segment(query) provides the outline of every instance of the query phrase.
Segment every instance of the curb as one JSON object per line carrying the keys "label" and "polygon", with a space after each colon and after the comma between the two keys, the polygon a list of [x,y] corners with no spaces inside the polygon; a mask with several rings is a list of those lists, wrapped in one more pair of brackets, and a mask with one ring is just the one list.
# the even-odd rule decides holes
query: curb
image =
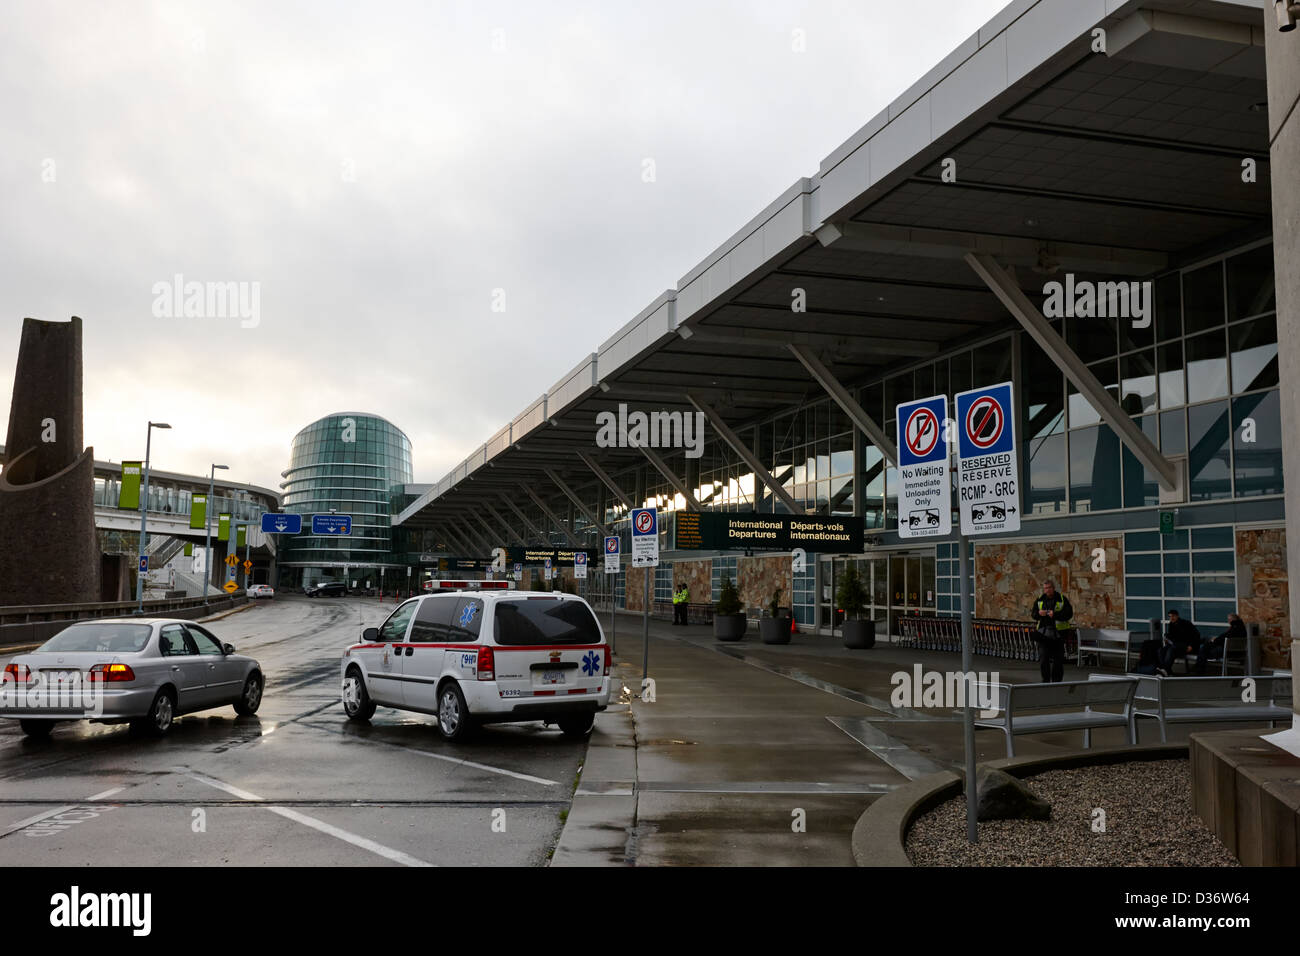
{"label": "curb", "polygon": [[[905,849],[906,835],[916,817],[944,801],[962,793],[964,776],[949,770],[919,778],[877,799],[857,820],[850,840],[855,863],[861,867],[913,867]],[[985,762],[979,766],[1006,771],[1018,779],[1053,770],[1145,760],[1188,757],[1190,745],[1185,744],[1152,744],[1101,751],[1079,750],[1056,754],[1001,759]]]}
{"label": "curb", "polygon": [[195,619],[197,623],[203,623],[221,620],[236,613],[248,610],[254,607],[256,603],[248,601],[244,604],[206,617]]}

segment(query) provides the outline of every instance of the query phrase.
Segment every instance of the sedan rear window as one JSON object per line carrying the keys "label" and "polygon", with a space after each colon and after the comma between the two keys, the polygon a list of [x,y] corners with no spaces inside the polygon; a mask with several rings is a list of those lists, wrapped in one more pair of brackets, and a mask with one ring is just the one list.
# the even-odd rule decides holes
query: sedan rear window
{"label": "sedan rear window", "polygon": [[519,646],[561,644],[595,644],[601,642],[601,633],[597,622],[586,604],[577,600],[502,600],[495,604],[493,633],[496,643],[505,646]]}
{"label": "sedan rear window", "polygon": [[52,638],[39,647],[37,652],[103,652],[129,653],[143,650],[149,639],[152,629],[149,625],[118,623],[87,623],[73,625]]}

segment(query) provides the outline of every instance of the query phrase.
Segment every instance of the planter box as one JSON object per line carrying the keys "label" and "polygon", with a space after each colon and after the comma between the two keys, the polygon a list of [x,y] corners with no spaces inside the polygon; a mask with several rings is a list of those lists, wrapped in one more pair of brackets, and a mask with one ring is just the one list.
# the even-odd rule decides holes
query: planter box
{"label": "planter box", "polygon": [[765,618],[760,620],[760,633],[763,643],[773,645],[790,644],[791,632],[790,634],[791,622],[790,617],[779,617],[777,618]]}
{"label": "planter box", "polygon": [[744,639],[748,622],[744,612],[730,615],[715,614],[713,620],[715,638],[720,641],[738,641]]}
{"label": "planter box", "polygon": [[876,620],[846,620],[841,626],[845,647],[852,649],[869,649],[874,647],[876,634]]}

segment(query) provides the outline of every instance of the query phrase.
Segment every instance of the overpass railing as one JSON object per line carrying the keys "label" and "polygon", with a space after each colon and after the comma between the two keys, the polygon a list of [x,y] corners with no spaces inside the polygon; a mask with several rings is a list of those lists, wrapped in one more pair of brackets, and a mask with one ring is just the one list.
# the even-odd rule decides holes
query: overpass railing
{"label": "overpass railing", "polygon": [[[130,617],[135,615],[136,601],[0,607],[0,646],[41,643],[73,623],[100,618]],[[145,600],[143,604],[143,616],[176,618],[192,620],[245,603],[247,599],[242,589],[231,595]]]}
{"label": "overpass railing", "polygon": [[[1038,660],[1039,649],[1034,637],[1034,626],[1028,623],[991,619],[973,619],[972,624],[972,651],[976,654],[1019,660]],[[961,653],[960,617],[907,616],[899,619],[900,637],[895,646],[956,653]],[[1065,631],[1065,652],[1067,659],[1076,654],[1077,638],[1075,630]]]}

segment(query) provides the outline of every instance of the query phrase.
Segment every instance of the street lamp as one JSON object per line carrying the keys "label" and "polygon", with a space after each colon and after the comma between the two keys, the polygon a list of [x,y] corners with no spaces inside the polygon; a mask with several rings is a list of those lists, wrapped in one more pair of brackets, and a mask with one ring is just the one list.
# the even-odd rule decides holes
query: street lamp
{"label": "street lamp", "polygon": [[143,614],[142,606],[145,571],[144,564],[146,556],[147,538],[147,526],[148,494],[152,429],[156,428],[165,429],[171,429],[170,425],[166,423],[156,423],[149,421],[147,432],[146,455],[143,471],[143,485],[140,506],[141,514],[139,556],[137,579],[137,614]]}
{"label": "street lamp", "polygon": [[208,587],[211,577],[210,561],[211,557],[210,543],[211,533],[211,518],[213,505],[215,470],[228,470],[229,466],[214,463],[211,465],[209,494],[205,506],[205,524],[206,528],[204,558],[204,567],[203,596],[206,601]]}

